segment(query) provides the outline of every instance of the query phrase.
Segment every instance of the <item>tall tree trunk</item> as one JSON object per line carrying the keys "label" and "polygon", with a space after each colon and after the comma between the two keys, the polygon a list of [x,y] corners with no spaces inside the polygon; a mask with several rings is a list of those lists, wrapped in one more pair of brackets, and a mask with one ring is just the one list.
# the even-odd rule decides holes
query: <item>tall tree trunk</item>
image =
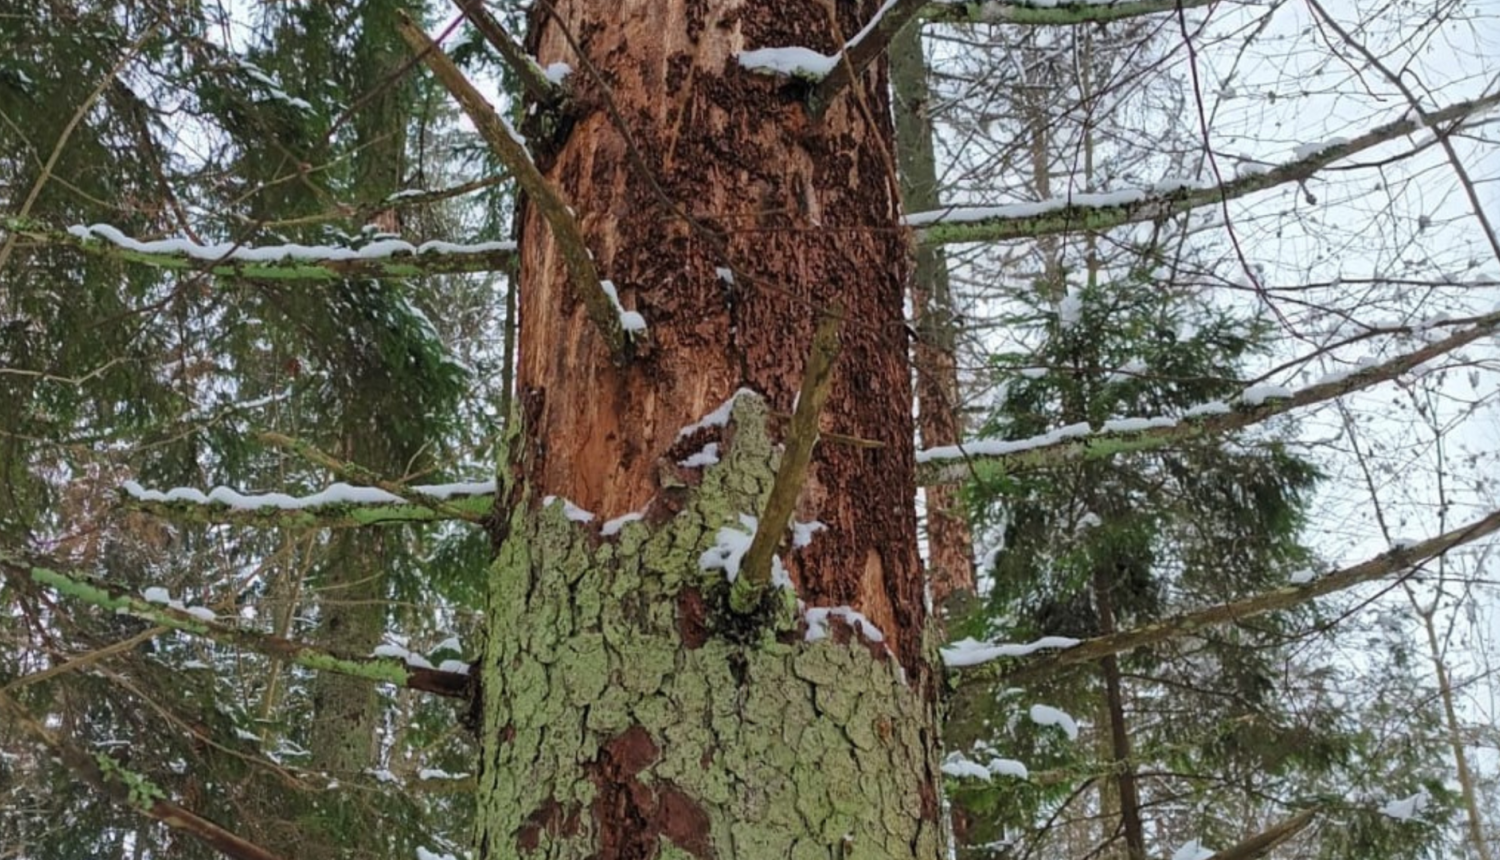
{"label": "tall tree trunk", "polygon": [[[920,437],[923,447],[953,445],[961,441],[961,424],[958,413],[959,394],[956,353],[957,329],[946,256],[940,247],[922,246],[917,249],[911,294],[917,337],[913,349]],[[934,154],[932,125],[928,114],[929,94],[919,21],[912,22],[895,37],[890,50],[898,160],[904,200],[909,211],[932,211],[941,206]],[[950,597],[973,594],[975,587],[972,533],[958,486],[927,486],[926,491],[929,586],[934,607],[948,609]]]}
{"label": "tall tree trunk", "polygon": [[[564,0],[533,22],[532,45],[541,63],[569,62],[578,113],[567,137],[537,161],[574,207],[601,271],[651,326],[633,361],[618,367],[571,289],[564,262],[541,216],[529,207],[521,213],[519,424],[499,518],[507,523],[492,577],[486,657],[479,843],[482,857],[812,857],[937,858],[943,854],[938,795],[935,682],[916,542],[910,382],[902,304],[909,251],[897,225],[899,199],[883,67],[875,69],[815,120],[799,100],[802,85],[745,71],[736,51],[798,44],[830,53],[874,14],[879,2],[837,3],[837,21],[818,1],[796,0],[745,6],[725,0]],[[799,598],[807,607],[848,606],[870,620],[862,633],[837,620],[820,640],[787,591],[754,616],[730,611],[722,572],[702,570],[705,550],[764,506],[781,440],[819,312],[843,308],[842,354],[821,423],[825,432],[866,442],[820,444],[799,501],[797,519],[825,524],[808,545],[782,554]],[[601,530],[549,496],[561,496],[603,520],[643,511],[645,520]],[[741,390],[729,425],[679,434]],[[721,461],[705,468],[680,465],[712,441]]]}

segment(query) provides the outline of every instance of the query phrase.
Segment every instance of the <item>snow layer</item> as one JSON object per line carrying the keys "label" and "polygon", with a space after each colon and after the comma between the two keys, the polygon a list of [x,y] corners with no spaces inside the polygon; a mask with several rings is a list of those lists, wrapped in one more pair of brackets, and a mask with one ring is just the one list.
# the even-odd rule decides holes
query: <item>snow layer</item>
{"label": "snow layer", "polygon": [[1076,740],[1079,732],[1078,724],[1070,715],[1056,708],[1047,705],[1037,704],[1031,707],[1029,713],[1030,719],[1037,724],[1045,726],[1054,726],[1063,730],[1070,740]]}
{"label": "snow layer", "polygon": [[880,643],[885,639],[882,631],[863,614],[849,606],[837,606],[833,607],[811,607],[806,610],[805,617],[808,627],[805,637],[806,642],[815,642],[827,637],[829,633],[829,618],[840,618],[870,641]]}
{"label": "snow layer", "polygon": [[996,658],[1025,656],[1043,649],[1065,649],[1077,646],[1081,640],[1060,636],[1047,636],[1030,643],[1004,643],[980,642],[968,637],[941,649],[941,655],[945,665],[954,668],[973,666]]}
{"label": "snow layer", "polygon": [[821,80],[829,74],[839,61],[839,57],[826,55],[808,48],[795,47],[765,48],[739,52],[736,57],[740,65],[750,71],[765,74],[778,74],[799,77],[812,80]]}

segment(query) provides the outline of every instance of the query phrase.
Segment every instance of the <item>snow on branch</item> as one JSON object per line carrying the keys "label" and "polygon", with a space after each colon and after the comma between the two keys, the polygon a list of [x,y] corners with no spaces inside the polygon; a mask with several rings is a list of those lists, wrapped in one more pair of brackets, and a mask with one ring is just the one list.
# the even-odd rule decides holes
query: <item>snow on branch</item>
{"label": "snow on branch", "polygon": [[417,244],[395,239],[378,240],[359,248],[293,244],[255,246],[239,243],[200,244],[185,238],[142,240],[127,236],[118,228],[107,224],[73,225],[60,232],[17,219],[0,220],[0,228],[28,241],[39,244],[67,245],[89,253],[170,270],[201,271],[217,275],[269,281],[328,281],[354,277],[385,278],[418,277],[428,275],[510,270],[515,258],[515,243],[496,241],[467,244],[433,241]]}
{"label": "snow on branch", "polygon": [[[1351,139],[1299,146],[1293,159],[1269,170],[1254,172],[1220,184],[1202,183],[1192,180],[1168,180],[1152,188],[1076,194],[1042,201],[983,207],[951,207],[906,215],[902,223],[915,229],[920,243],[932,245],[1028,238],[1068,231],[1101,231],[1131,223],[1155,220],[1292,182],[1305,181],[1327,165],[1433,125],[1452,123],[1455,127],[1500,104],[1499,92],[1415,117],[1407,116]],[[1437,132],[1448,135],[1452,127]]]}
{"label": "snow on branch", "polygon": [[415,496],[440,501],[441,505],[415,504],[399,495],[377,487],[336,483],[316,493],[297,497],[282,493],[244,494],[227,487],[217,487],[207,492],[185,486],[164,491],[148,489],[131,480],[120,488],[132,506],[171,519],[219,524],[258,525],[277,527],[335,528],[460,519],[473,522],[483,517],[493,505],[494,482],[419,485],[409,488]]}
{"label": "snow on branch", "polygon": [[1069,666],[1095,662],[1105,657],[1189,635],[1203,629],[1234,623],[1257,615],[1289,609],[1312,600],[1395,574],[1410,575],[1414,567],[1500,530],[1500,511],[1494,511],[1481,519],[1421,542],[1402,544],[1385,553],[1355,565],[1322,576],[1302,584],[1293,584],[1232,602],[1183,613],[1151,624],[1090,639],[1055,653],[1007,669],[994,662],[980,664],[963,678],[963,684],[996,682],[1008,686],[1039,680]]}
{"label": "snow on branch", "polygon": [[504,117],[500,116],[443,51],[402,12],[397,25],[402,36],[459,104],[494,153],[506,166],[547,222],[570,274],[574,290],[603,336],[615,362],[624,363],[632,353],[632,336],[644,329],[644,321],[637,313],[629,319],[607,293],[573,212],[533,162],[522,138]]}
{"label": "snow on branch", "polygon": [[920,11],[921,18],[928,22],[941,23],[1043,25],[1069,25],[1107,22],[1145,15],[1206,6],[1216,0],[977,0],[950,2],[929,2]]}
{"label": "snow on branch", "polygon": [[[1348,373],[1333,374],[1316,383],[1296,390],[1274,386],[1259,385],[1247,387],[1236,404],[1211,402],[1189,410],[1181,417],[1126,418],[1107,422],[1096,431],[1087,424],[1069,425],[1039,436],[1016,440],[982,439],[960,445],[931,448],[917,452],[919,485],[928,486],[961,482],[970,477],[977,465],[1009,471],[1047,466],[1151,449],[1192,438],[1221,434],[1242,429],[1295,409],[1324,402],[1384,381],[1391,380],[1429,361],[1500,330],[1500,311],[1470,319],[1468,325],[1450,335],[1380,363],[1372,363]],[[1416,334],[1428,332],[1432,326],[1419,324],[1393,330]]]}
{"label": "snow on branch", "polygon": [[0,689],[0,713],[5,715],[7,723],[49,750],[78,780],[100,794],[137,813],[163,824],[177,833],[188,835],[231,860],[280,860],[278,856],[167,799],[165,791],[143,774],[130,769],[106,752],[92,752],[73,743],[35,718],[13,698]]}
{"label": "snow on branch", "polygon": [[208,638],[225,645],[231,645],[290,662],[311,670],[332,672],[455,698],[466,698],[470,681],[468,674],[400,664],[386,659],[345,657],[292,640],[244,628],[219,620],[205,607],[188,607],[170,598],[164,588],[149,588],[140,596],[132,595],[114,585],[28,563],[0,549],[0,569],[9,577],[23,575],[64,595],[104,609],[130,615],[162,627]]}
{"label": "snow on branch", "polygon": [[551,75],[537,64],[484,6],[483,0],[453,0],[459,9],[476,29],[501,56],[508,67],[515,73],[523,88],[534,99],[544,105],[551,105],[561,100],[565,92],[562,86],[553,80]]}

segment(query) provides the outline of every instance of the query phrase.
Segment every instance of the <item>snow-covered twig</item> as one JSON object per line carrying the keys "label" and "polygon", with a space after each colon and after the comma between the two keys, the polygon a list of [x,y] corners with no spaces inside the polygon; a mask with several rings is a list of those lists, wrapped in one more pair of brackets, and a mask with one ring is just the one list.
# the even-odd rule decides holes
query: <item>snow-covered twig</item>
{"label": "snow-covered twig", "polygon": [[514,175],[518,183],[547,222],[570,274],[572,283],[589,316],[599,329],[615,361],[621,363],[630,359],[633,337],[608,296],[578,224],[570,208],[533,162],[519,134],[494,109],[442,50],[403,13],[397,25],[402,36],[459,104],[491,149]]}
{"label": "snow-covered twig", "polygon": [[1165,183],[1153,189],[1128,189],[1111,192],[1080,194],[1037,202],[985,207],[953,207],[907,215],[905,225],[915,228],[920,242],[931,245],[1029,238],[1080,229],[1096,232],[1127,224],[1158,219],[1288,183],[1304,181],[1329,164],[1436,124],[1459,123],[1492,109],[1500,102],[1499,92],[1427,113],[1423,118],[1403,117],[1350,140],[1304,149],[1298,158],[1262,172],[1253,172],[1220,184],[1200,184],[1186,181]]}
{"label": "snow-covered twig", "polygon": [[429,508],[457,519],[478,522],[483,518],[451,504],[446,498],[414,487],[387,481],[362,466],[335,458],[308,443],[279,433],[264,432],[257,435],[261,440],[276,447],[293,452],[313,463],[329,469],[338,477],[356,480],[384,491],[397,498],[417,506]]}

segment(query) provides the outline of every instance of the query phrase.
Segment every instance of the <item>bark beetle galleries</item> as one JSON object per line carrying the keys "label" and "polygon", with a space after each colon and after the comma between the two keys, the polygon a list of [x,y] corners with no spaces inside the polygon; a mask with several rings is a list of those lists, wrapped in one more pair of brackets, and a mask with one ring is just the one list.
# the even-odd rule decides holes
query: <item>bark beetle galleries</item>
{"label": "bark beetle galleries", "polygon": [[[909,375],[901,302],[910,253],[898,225],[899,202],[883,66],[813,122],[782,79],[749,73],[737,64],[737,51],[797,44],[830,53],[873,14],[878,2],[832,4],[803,0],[748,4],[718,0],[561,0],[554,16],[537,16],[533,40],[540,63],[569,62],[576,103],[586,106],[548,175],[572,204],[603,275],[615,282],[626,305],[645,314],[650,328],[647,354],[626,368],[615,367],[568,285],[568,276],[544,223],[534,211],[523,214],[519,386],[546,391],[545,406],[526,430],[529,446],[547,448],[529,475],[538,497],[555,493],[606,519],[645,508],[657,491],[656,468],[681,429],[715,408],[742,385],[760,391],[778,411],[790,412],[818,311],[838,301],[848,310],[843,352],[824,419],[824,430],[877,441],[880,448],[820,445],[799,517],[824,521],[829,529],[791,563],[800,594],[811,604],[855,605],[884,630],[911,677],[924,679],[919,644],[925,614],[911,498],[914,481]],[[743,274],[731,288],[715,271],[726,265]],[[565,31],[584,49],[587,64],[575,55]],[[633,165],[632,146],[647,169]],[[626,128],[609,115],[611,102]]]}

